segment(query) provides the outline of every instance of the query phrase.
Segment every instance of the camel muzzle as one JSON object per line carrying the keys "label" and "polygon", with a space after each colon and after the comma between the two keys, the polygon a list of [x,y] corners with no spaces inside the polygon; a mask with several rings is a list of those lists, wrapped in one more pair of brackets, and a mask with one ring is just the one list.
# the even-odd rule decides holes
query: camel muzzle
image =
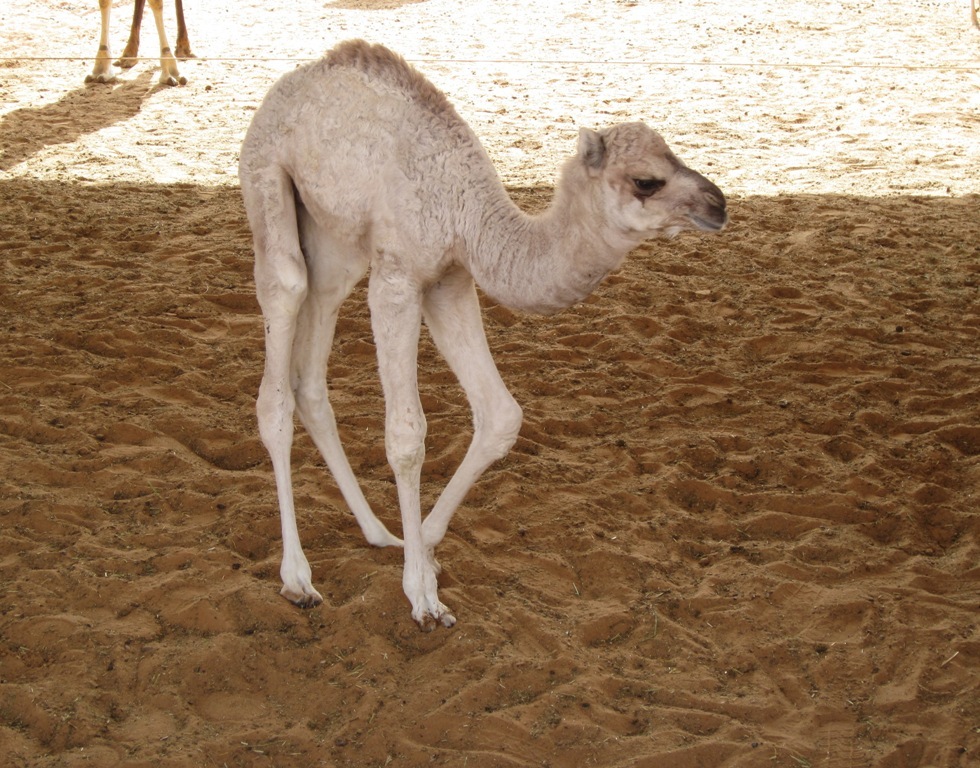
{"label": "camel muzzle", "polygon": [[719,209],[712,212],[717,218],[706,218],[693,214],[688,214],[688,218],[695,226],[698,230],[712,232],[717,232],[722,230],[727,225],[728,217],[724,209]]}

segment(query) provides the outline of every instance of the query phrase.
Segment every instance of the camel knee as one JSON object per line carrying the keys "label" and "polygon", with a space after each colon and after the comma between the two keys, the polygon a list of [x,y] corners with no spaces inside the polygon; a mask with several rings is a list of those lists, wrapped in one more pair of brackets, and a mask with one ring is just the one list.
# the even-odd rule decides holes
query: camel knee
{"label": "camel knee", "polygon": [[257,284],[256,295],[263,313],[267,320],[279,316],[296,317],[308,294],[308,284],[306,274],[290,270],[291,274],[278,275],[267,280],[262,281],[261,286]]}
{"label": "camel knee", "polygon": [[386,427],[385,443],[387,456],[389,463],[396,475],[417,471],[421,466],[424,460],[425,449],[426,423],[421,411],[414,414],[407,415],[398,421],[389,421]]}
{"label": "camel knee", "polygon": [[313,417],[325,413],[332,415],[332,409],[325,386],[304,381],[300,381],[294,391],[296,408],[301,418]]}
{"label": "camel knee", "polygon": [[309,275],[302,253],[298,250],[262,247],[256,240],[255,252],[256,256],[254,272],[257,299],[267,320],[277,316],[286,315],[294,320],[309,293]]}
{"label": "camel knee", "polygon": [[318,435],[326,433],[336,435],[336,424],[334,411],[330,402],[328,391],[324,381],[309,381],[301,378],[296,384],[294,390],[296,412],[304,425],[314,434]]}
{"label": "camel knee", "polygon": [[515,443],[523,422],[523,413],[519,404],[513,398],[509,398],[497,406],[490,417],[486,419],[482,430],[478,429],[479,439],[491,461],[502,458],[507,455]]}

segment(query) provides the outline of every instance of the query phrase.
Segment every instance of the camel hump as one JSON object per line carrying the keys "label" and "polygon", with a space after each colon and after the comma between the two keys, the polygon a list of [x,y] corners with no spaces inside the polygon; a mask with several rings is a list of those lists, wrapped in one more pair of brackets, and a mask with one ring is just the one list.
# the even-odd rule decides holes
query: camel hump
{"label": "camel hump", "polygon": [[392,70],[411,70],[410,66],[401,56],[382,45],[369,43],[361,39],[352,39],[340,43],[326,54],[327,61],[330,66],[355,68],[372,74]]}
{"label": "camel hump", "polygon": [[359,71],[370,78],[379,80],[394,86],[434,113],[442,113],[448,118],[459,119],[454,107],[442,91],[437,88],[423,75],[398,54],[379,44],[372,44],[360,39],[344,41],[328,52],[325,58],[328,66],[332,68],[347,68]]}

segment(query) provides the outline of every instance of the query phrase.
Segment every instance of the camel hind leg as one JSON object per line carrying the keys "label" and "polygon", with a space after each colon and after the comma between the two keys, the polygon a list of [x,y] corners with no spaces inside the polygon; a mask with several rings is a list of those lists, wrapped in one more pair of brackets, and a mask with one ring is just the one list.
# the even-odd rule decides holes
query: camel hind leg
{"label": "camel hind leg", "polygon": [[283,557],[280,572],[283,583],[281,594],[292,602],[303,607],[312,607],[323,601],[313,586],[311,569],[302,548],[297,526],[291,477],[291,449],[293,438],[293,419],[296,406],[292,373],[292,354],[300,312],[308,292],[308,279],[306,265],[300,246],[292,181],[288,175],[277,167],[265,167],[242,175],[242,194],[253,234],[256,293],[264,317],[266,360],[256,405],[259,433],[271,459],[275,476],[282,530]]}
{"label": "camel hind leg", "polygon": [[341,492],[368,542],[376,546],[401,546],[401,540],[391,534],[371,509],[352,470],[341,443],[327,389],[327,364],[332,344],[340,306],[366,272],[369,264],[369,255],[331,235],[328,230],[318,226],[303,206],[298,204],[302,244],[307,257],[309,277],[309,294],[300,311],[297,333],[293,349],[293,368],[298,412],[305,427],[320,451]]}
{"label": "camel hind leg", "polygon": [[182,0],[176,0],[177,35],[176,44],[176,57],[181,60],[193,59],[197,57],[191,50],[189,39],[186,27],[182,4]]}
{"label": "camel hind leg", "polygon": [[[133,16],[129,37],[126,45],[120,57],[114,62],[116,66],[126,69],[132,68],[138,61],[141,24],[146,0],[135,0]],[[175,54],[177,59],[182,60],[197,58],[191,49],[182,6],[182,0],[176,0],[175,6],[177,25],[177,34]]]}
{"label": "camel hind leg", "polygon": [[126,69],[132,68],[138,61],[138,57],[141,25],[144,11],[145,0],[135,0],[133,18],[129,37],[125,47],[120,57],[114,62],[116,66]]}

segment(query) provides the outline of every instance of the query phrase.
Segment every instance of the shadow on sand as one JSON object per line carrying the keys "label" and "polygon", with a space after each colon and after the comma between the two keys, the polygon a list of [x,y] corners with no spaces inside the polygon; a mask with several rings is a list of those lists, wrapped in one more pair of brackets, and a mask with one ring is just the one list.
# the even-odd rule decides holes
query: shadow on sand
{"label": "shadow on sand", "polygon": [[155,73],[148,71],[131,80],[120,80],[114,85],[85,85],[67,93],[58,101],[39,107],[27,107],[10,112],[0,119],[0,170],[7,171],[49,146],[74,142],[81,136],[95,132],[133,117],[140,111],[145,100],[162,86],[150,85]]}

